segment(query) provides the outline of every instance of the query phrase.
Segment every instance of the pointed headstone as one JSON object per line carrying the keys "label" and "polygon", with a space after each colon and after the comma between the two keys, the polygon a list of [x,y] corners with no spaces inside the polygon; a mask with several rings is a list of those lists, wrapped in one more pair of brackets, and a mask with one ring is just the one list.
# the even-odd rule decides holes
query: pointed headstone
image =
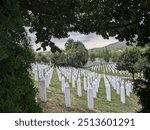
{"label": "pointed headstone", "polygon": [[80,78],[78,78],[77,83],[77,94],[80,98],[82,96],[81,91],[81,82]]}
{"label": "pointed headstone", "polygon": [[128,83],[126,83],[126,94],[129,98],[130,96],[130,88]]}
{"label": "pointed headstone", "polygon": [[125,103],[125,92],[124,87],[125,86],[121,85],[120,92],[120,99],[122,103]]}
{"label": "pointed headstone", "polygon": [[72,87],[75,88],[75,78],[73,74],[72,77]]}
{"label": "pointed headstone", "polygon": [[71,107],[71,101],[70,92],[70,88],[68,82],[66,82],[65,87],[65,101],[66,107]]}
{"label": "pointed headstone", "polygon": [[34,80],[37,81],[38,81],[38,70],[36,68],[34,71]]}
{"label": "pointed headstone", "polygon": [[84,77],[84,89],[86,92],[87,88],[87,84],[86,77]]}
{"label": "pointed headstone", "polygon": [[109,101],[111,101],[111,89],[109,84],[107,84],[106,87],[106,99]]}
{"label": "pointed headstone", "polygon": [[46,83],[44,78],[40,80],[40,93],[41,101],[46,102],[47,101],[46,88]]}
{"label": "pointed headstone", "polygon": [[97,96],[97,91],[95,81],[92,83],[93,93],[93,97],[96,98]]}
{"label": "pointed headstone", "polygon": [[93,89],[92,88],[88,88],[87,90],[87,94],[88,104],[88,109],[93,110],[94,108],[94,104],[93,93]]}
{"label": "pointed headstone", "polygon": [[63,94],[65,90],[64,91],[65,87],[65,79],[63,75],[62,77],[61,86]]}
{"label": "pointed headstone", "polygon": [[120,86],[118,81],[117,80],[116,87],[116,93],[119,94],[120,94]]}

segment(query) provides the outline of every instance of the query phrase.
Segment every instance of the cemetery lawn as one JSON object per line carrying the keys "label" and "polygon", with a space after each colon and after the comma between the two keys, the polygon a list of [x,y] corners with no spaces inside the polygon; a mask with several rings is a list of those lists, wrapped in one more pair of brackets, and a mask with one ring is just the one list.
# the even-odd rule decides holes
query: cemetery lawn
{"label": "cemetery lawn", "polygon": [[83,79],[81,80],[82,82],[82,97],[78,97],[77,94],[77,90],[76,88],[72,88],[72,85],[70,84],[71,104],[71,108],[66,108],[65,103],[65,99],[64,95],[61,90],[61,82],[59,82],[57,72],[55,68],[54,69],[53,76],[51,82],[50,89],[47,89],[47,97],[48,99],[46,103],[44,103],[40,102],[41,105],[43,109],[43,112],[50,113],[69,113],[67,112],[76,113],[89,113],[93,112],[104,113],[113,113],[111,112],[118,113],[122,113],[120,112],[127,113],[136,112],[139,108],[139,107],[137,103],[138,100],[136,96],[133,94],[132,93],[130,97],[126,97],[126,103],[124,104],[120,102],[120,96],[116,94],[115,89],[114,91],[112,87],[111,88],[112,101],[110,102],[106,100],[106,98],[104,82],[103,77],[101,80],[99,90],[97,94],[97,98],[95,99],[94,100],[94,110],[88,110],[87,103],[87,95],[85,91],[83,89]]}

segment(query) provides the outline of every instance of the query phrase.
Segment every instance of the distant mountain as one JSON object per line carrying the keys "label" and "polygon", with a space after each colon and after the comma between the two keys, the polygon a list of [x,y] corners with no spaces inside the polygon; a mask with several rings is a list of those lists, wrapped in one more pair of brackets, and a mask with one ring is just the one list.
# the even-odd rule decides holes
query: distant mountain
{"label": "distant mountain", "polygon": [[117,43],[113,43],[109,45],[99,48],[97,48],[89,49],[89,52],[92,53],[94,52],[95,54],[98,50],[99,51],[102,49],[107,48],[109,50],[117,50],[115,51],[119,50],[123,50],[126,46],[125,42],[115,42]]}

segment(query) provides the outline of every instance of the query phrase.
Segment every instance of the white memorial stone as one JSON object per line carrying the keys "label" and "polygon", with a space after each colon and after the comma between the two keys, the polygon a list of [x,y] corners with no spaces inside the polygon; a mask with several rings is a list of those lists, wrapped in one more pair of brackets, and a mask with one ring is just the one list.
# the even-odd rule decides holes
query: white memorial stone
{"label": "white memorial stone", "polygon": [[121,85],[120,92],[120,99],[122,103],[125,103],[125,90],[123,85]]}
{"label": "white memorial stone", "polygon": [[41,79],[40,82],[40,93],[41,101],[46,102],[47,101],[46,88],[46,84],[45,79]]}
{"label": "white memorial stone", "polygon": [[65,87],[65,101],[66,107],[71,107],[71,103],[70,90],[68,82],[66,82]]}
{"label": "white memorial stone", "polygon": [[65,87],[65,79],[63,75],[61,83],[62,92],[64,93],[65,89],[64,91]]}
{"label": "white memorial stone", "polygon": [[38,72],[36,68],[34,71],[34,80],[37,81],[38,81]]}
{"label": "white memorial stone", "polygon": [[88,104],[88,108],[91,110],[95,109],[94,108],[94,104],[93,93],[93,89],[92,88],[88,88],[87,90]]}
{"label": "white memorial stone", "polygon": [[106,99],[109,101],[111,101],[111,89],[109,84],[107,84],[106,87]]}
{"label": "white memorial stone", "polygon": [[47,73],[45,76],[46,86],[46,88],[49,88],[49,79],[50,81],[49,76]]}
{"label": "white memorial stone", "polygon": [[84,77],[84,89],[86,92],[87,88],[87,84],[86,77]]}
{"label": "white memorial stone", "polygon": [[130,88],[128,83],[126,83],[126,94],[129,98],[130,96]]}
{"label": "white memorial stone", "polygon": [[93,97],[96,98],[97,96],[97,91],[95,81],[92,83],[93,93]]}
{"label": "white memorial stone", "polygon": [[72,77],[72,87],[75,88],[75,78],[73,74]]}
{"label": "white memorial stone", "polygon": [[77,83],[77,94],[80,98],[82,96],[81,93],[81,82],[80,78],[78,78]]}
{"label": "white memorial stone", "polygon": [[118,81],[117,80],[116,86],[116,90],[117,94],[120,94],[120,86]]}

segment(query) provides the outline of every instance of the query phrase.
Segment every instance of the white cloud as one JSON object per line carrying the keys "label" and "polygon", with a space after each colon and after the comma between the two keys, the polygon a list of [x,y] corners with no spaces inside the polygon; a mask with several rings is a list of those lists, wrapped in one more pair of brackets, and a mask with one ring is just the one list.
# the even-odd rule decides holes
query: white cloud
{"label": "white cloud", "polygon": [[57,46],[63,49],[64,49],[64,45],[66,41],[70,38],[74,39],[75,41],[79,41],[83,42],[83,43],[87,49],[95,48],[100,47],[106,46],[113,43],[117,42],[119,40],[116,40],[116,39],[112,37],[108,39],[103,39],[102,36],[98,35],[94,34],[96,33],[91,33],[88,35],[81,34],[78,32],[72,32],[68,34],[71,35],[67,38],[59,39],[56,38],[51,40],[56,43]]}
{"label": "white cloud", "polygon": [[[56,45],[57,46],[62,49],[64,49],[64,46],[67,40],[70,38],[74,39],[76,41],[80,41],[84,44],[87,49],[96,48],[106,46],[113,43],[117,42],[119,40],[116,40],[116,39],[112,37],[108,39],[103,39],[101,35],[97,35],[94,33],[90,33],[89,35],[81,34],[78,32],[70,32],[67,34],[71,35],[67,38],[58,39],[56,38],[52,38],[52,40]],[[30,34],[27,27],[26,29],[28,33],[31,38],[31,42],[34,49],[38,49],[36,48],[40,47],[40,44],[35,44],[36,36],[35,34],[37,33],[35,32],[31,34],[31,32]]]}

